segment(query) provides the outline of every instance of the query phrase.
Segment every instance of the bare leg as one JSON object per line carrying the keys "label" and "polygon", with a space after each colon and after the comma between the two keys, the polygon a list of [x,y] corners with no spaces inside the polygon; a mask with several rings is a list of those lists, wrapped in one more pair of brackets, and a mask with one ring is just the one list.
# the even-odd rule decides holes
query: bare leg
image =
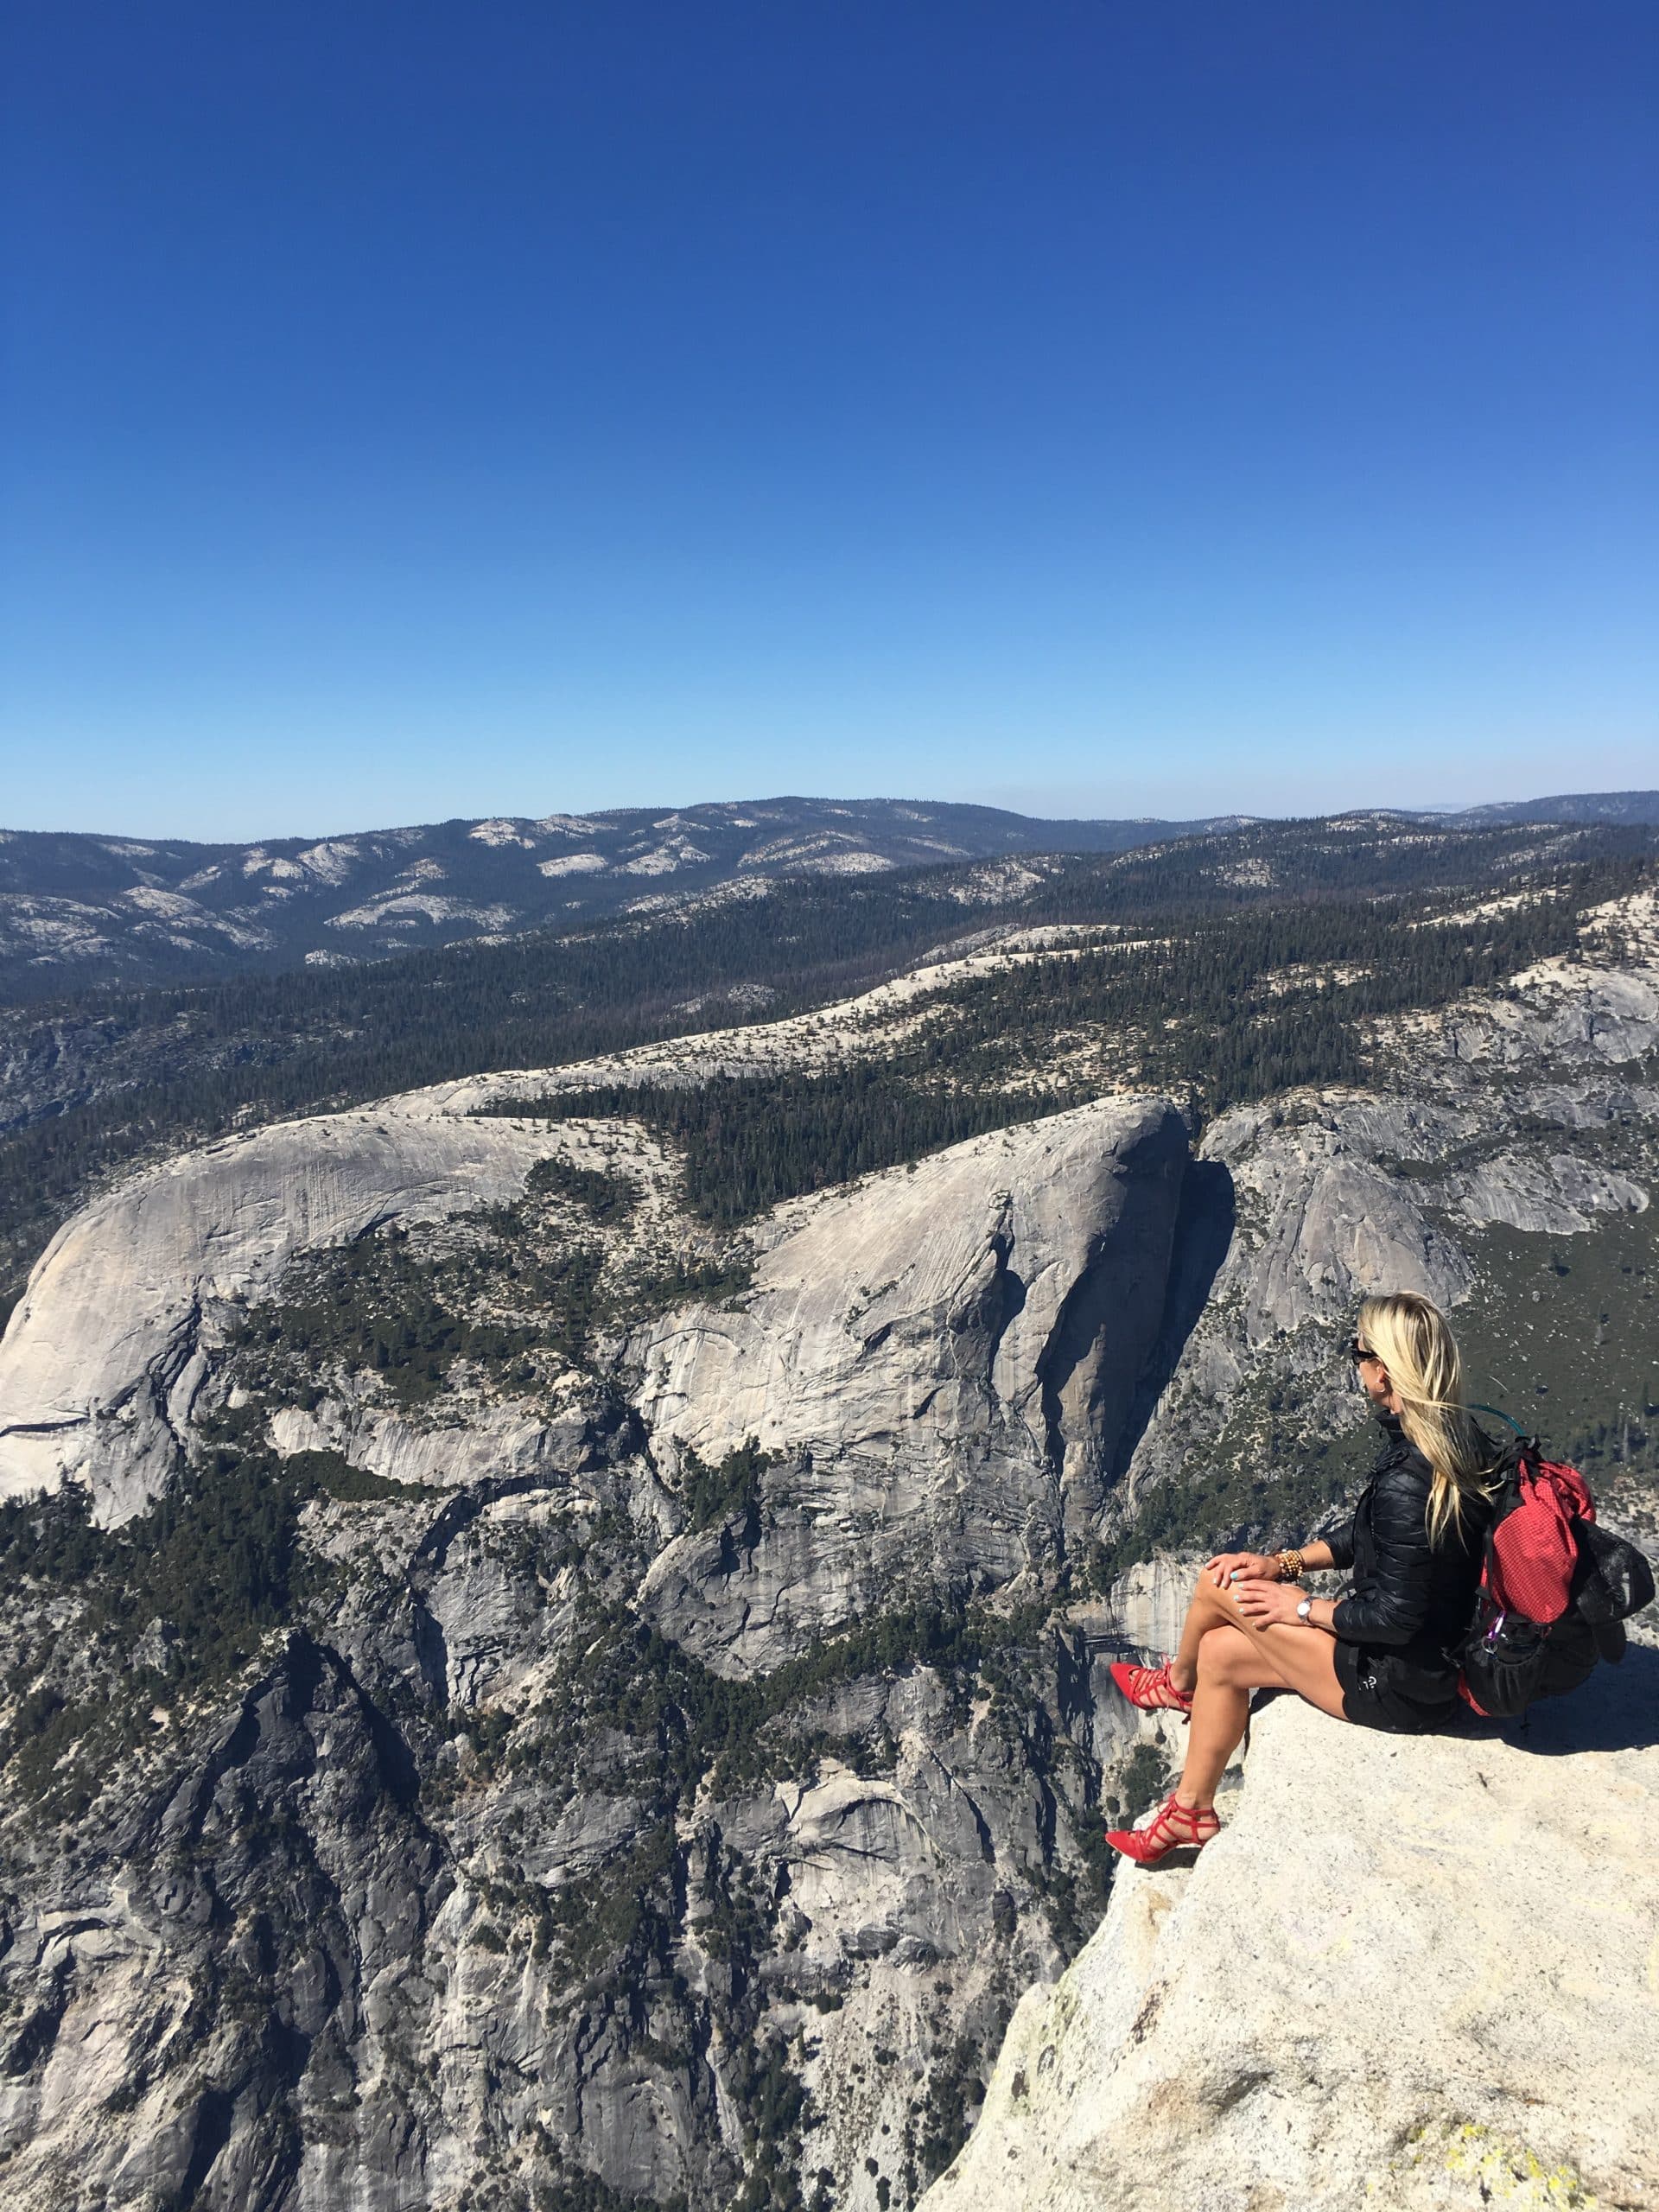
{"label": "bare leg", "polygon": [[1344,1718],[1342,1692],[1334,1670],[1334,1643],[1329,1637],[1281,1623],[1257,1630],[1236,1621],[1217,1625],[1201,1637],[1197,1663],[1197,1690],[1189,1726],[1187,1755],[1176,1796],[1183,1806],[1208,1808],[1227,1761],[1241,1739],[1248,1720],[1250,1689],[1264,1687],[1288,1687],[1325,1712]]}
{"label": "bare leg", "polygon": [[1177,1650],[1170,1663],[1172,1681],[1184,1693],[1192,1694],[1198,1678],[1198,1660],[1202,1640],[1210,1631],[1222,1625],[1239,1625],[1242,1618],[1235,1602],[1213,1582],[1207,1573],[1201,1573],[1194,1586]]}

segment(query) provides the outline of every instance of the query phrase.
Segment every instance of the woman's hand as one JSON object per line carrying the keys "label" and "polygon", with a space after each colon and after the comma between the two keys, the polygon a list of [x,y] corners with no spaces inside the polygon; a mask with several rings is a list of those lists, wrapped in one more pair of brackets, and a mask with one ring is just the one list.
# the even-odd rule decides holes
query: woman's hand
{"label": "woman's hand", "polygon": [[1277,1556],[1249,1552],[1231,1552],[1210,1559],[1204,1571],[1224,1591],[1232,1583],[1247,1580],[1270,1580],[1276,1579],[1279,1570]]}
{"label": "woman's hand", "polygon": [[1233,1592],[1243,1616],[1251,1627],[1261,1629],[1277,1623],[1296,1624],[1298,1605],[1307,1593],[1295,1584],[1287,1585],[1274,1580],[1248,1579],[1233,1586]]}

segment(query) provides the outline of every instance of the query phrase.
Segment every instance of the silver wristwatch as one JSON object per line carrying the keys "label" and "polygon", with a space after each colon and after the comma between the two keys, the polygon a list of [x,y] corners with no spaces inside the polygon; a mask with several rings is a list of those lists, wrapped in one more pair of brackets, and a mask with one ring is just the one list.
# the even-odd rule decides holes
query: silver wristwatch
{"label": "silver wristwatch", "polygon": [[1311,1619],[1311,1609],[1313,1600],[1310,1598],[1306,1597],[1299,1602],[1295,1610],[1297,1618],[1305,1625],[1313,1625]]}

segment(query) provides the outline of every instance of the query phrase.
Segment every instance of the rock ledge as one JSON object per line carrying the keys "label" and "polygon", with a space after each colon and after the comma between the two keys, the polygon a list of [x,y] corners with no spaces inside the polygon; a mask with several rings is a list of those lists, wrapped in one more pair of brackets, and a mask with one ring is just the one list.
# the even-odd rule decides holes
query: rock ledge
{"label": "rock ledge", "polygon": [[1222,1836],[1187,1870],[1123,1874],[1102,1926],[1059,1984],[1028,1992],[1012,2023],[976,2134],[923,2202],[932,2212],[1459,2212],[1482,2205],[1632,2208],[1659,2204],[1659,1651],[1635,1649],[1573,1698],[1540,1710],[1529,1731],[1398,1739],[1344,1726],[1287,1696],[1257,1713],[1247,1779]]}

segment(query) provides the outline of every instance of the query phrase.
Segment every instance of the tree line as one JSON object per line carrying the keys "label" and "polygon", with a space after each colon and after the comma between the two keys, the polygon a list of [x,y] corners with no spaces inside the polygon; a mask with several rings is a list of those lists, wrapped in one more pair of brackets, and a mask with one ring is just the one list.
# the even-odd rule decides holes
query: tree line
{"label": "tree line", "polygon": [[[1560,941],[1547,913],[1495,918],[1484,929],[1484,962],[1465,934],[1453,948],[1394,932],[1385,948],[1390,969],[1335,1006],[1243,1021],[1233,994],[1274,962],[1379,957],[1382,940],[1364,916],[1430,912],[1487,888],[1567,887],[1560,908],[1617,895],[1650,868],[1659,831],[1625,825],[1445,833],[1314,823],[1272,824],[1113,855],[1048,856],[1035,866],[1036,883],[1009,902],[983,864],[855,880],[785,880],[762,895],[493,944],[467,944],[345,969],[252,975],[202,988],[80,993],[10,1017],[7,1050],[20,1063],[35,1045],[49,1061],[58,1033],[90,1040],[89,1095],[60,1095],[45,1116],[0,1133],[0,1313],[48,1235],[101,1178],[237,1125],[354,1103],[422,1084],[515,1066],[552,1066],[703,1028],[823,1006],[912,964],[925,952],[991,924],[1063,921],[1118,924],[1152,941],[1135,952],[1014,972],[981,1007],[983,1050],[995,1060],[1001,1020],[1025,1039],[1065,1020],[1151,1019],[1160,999],[1185,1014],[1190,1047],[1209,1021],[1214,1096],[1298,1079],[1345,1080],[1354,1071],[1351,1018],[1392,1004],[1425,1003],[1444,989],[1497,975],[1521,945]],[[879,1116],[904,1132],[850,1147],[872,1164],[971,1130],[969,1122],[905,1105]],[[759,1160],[748,1172],[754,1190],[787,1185]],[[967,1034],[952,1048],[967,1080],[975,1074]],[[1173,1079],[1168,1048],[1159,1048],[1155,1079]],[[99,1077],[99,1054],[124,1072]]]}
{"label": "tree line", "polygon": [[[793,1197],[918,1159],[961,1140],[1077,1105],[1124,1080],[1177,1092],[1202,1119],[1297,1085],[1362,1083],[1371,1071],[1368,1024],[1387,1014],[1435,1007],[1576,945],[1582,912],[1630,880],[1630,864],[1595,863],[1554,877],[1551,897],[1463,922],[1421,912],[1422,901],[1306,900],[1190,918],[1184,926],[1160,916],[1143,942],[1030,961],[965,979],[944,995],[950,1013],[881,1058],[855,1058],[811,1073],[789,1068],[713,1078],[697,1086],[611,1082],[496,1103],[479,1111],[555,1119],[621,1116],[641,1121],[681,1152],[686,1202],[706,1221],[728,1228]],[[1055,1036],[1090,1033],[1113,1056],[1107,1069],[1070,1072],[1055,1060]]]}

